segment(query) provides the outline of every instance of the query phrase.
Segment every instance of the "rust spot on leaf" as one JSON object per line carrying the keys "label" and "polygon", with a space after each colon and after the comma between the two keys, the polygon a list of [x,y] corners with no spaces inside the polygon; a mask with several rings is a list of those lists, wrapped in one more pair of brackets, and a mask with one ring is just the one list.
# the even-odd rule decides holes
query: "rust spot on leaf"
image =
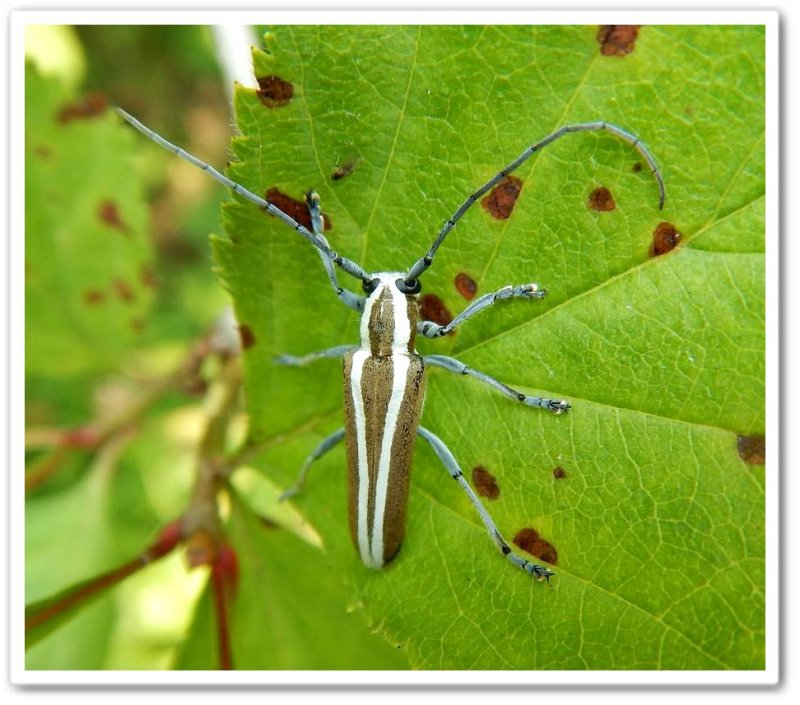
{"label": "rust spot on leaf", "polygon": [[83,297],[84,301],[89,305],[97,305],[101,303],[105,300],[105,293],[98,289],[89,289],[84,292]]}
{"label": "rust spot on leaf", "polygon": [[288,105],[293,96],[294,90],[293,86],[290,82],[286,81],[275,75],[256,78],[259,85],[257,93],[263,104],[271,109]]}
{"label": "rust spot on leaf", "polygon": [[526,527],[520,530],[513,539],[513,543],[521,549],[545,562],[553,565],[557,565],[558,559],[557,549],[549,542],[541,537],[535,529]]}
{"label": "rust spot on leaf", "polygon": [[149,288],[156,288],[157,282],[152,265],[143,262],[140,267],[139,274],[140,280],[143,285]]}
{"label": "rust spot on leaf", "polygon": [[558,466],[553,469],[553,475],[555,479],[564,479],[567,475],[563,467]]}
{"label": "rust spot on leaf", "polygon": [[35,145],[33,149],[34,154],[44,160],[49,160],[52,156],[52,150],[50,147],[43,145]]}
{"label": "rust spot on leaf", "polygon": [[508,175],[501,180],[481,201],[482,207],[493,217],[497,219],[504,220],[509,218],[520,194],[522,186],[522,181],[518,178],[514,176]]}
{"label": "rust spot on leaf", "polygon": [[477,493],[481,496],[490,499],[496,499],[500,494],[500,489],[495,477],[483,466],[478,466],[472,469],[472,480]]}
{"label": "rust spot on leaf", "polygon": [[66,124],[77,119],[85,119],[100,116],[107,110],[108,104],[106,97],[102,93],[96,92],[90,92],[78,100],[62,107],[57,116],[57,121],[62,124]]}
{"label": "rust spot on leaf", "polygon": [[134,301],[135,297],[134,293],[129,283],[122,279],[118,278],[114,280],[114,289],[119,299],[125,303],[130,303]]}
{"label": "rust spot on leaf", "polygon": [[658,224],[653,233],[653,241],[650,250],[650,257],[659,256],[668,253],[676,247],[682,236],[677,230],[674,225],[665,221]]}
{"label": "rust spot on leaf", "polygon": [[600,52],[605,56],[617,56],[621,57],[630,53],[634,50],[640,25],[607,25],[599,27],[597,35],[597,40],[600,44]]}
{"label": "rust spot on leaf", "polygon": [[129,320],[129,326],[134,333],[141,333],[144,329],[146,325],[145,319],[136,317]]}
{"label": "rust spot on leaf", "polygon": [[[297,200],[282,192],[277,187],[270,187],[265,194],[265,199],[271,203],[305,227],[310,230],[312,227],[311,219],[308,207],[304,201]],[[323,212],[324,230],[329,230],[333,227],[329,216]]]}
{"label": "rust spot on leaf", "polygon": [[256,340],[255,336],[250,327],[244,324],[238,326],[238,328],[242,346],[245,349],[251,348],[255,344]]}
{"label": "rust spot on leaf", "polygon": [[[419,309],[422,320],[428,320],[443,326],[449,324],[453,319],[453,317],[441,299],[434,294],[425,294],[419,298]],[[452,330],[450,334],[455,333]]]}
{"label": "rust spot on leaf", "polygon": [[351,159],[339,165],[335,166],[331,174],[332,181],[338,181],[345,178],[354,172],[360,161],[360,159]]}
{"label": "rust spot on leaf", "polygon": [[596,211],[603,212],[609,212],[615,210],[616,205],[610,190],[604,187],[598,187],[592,191],[588,199],[588,207]]}
{"label": "rust spot on leaf", "polygon": [[471,300],[476,296],[478,285],[468,274],[461,272],[456,275],[454,282],[457,290],[466,300]]}
{"label": "rust spot on leaf", "polygon": [[635,173],[639,173],[642,171],[643,167],[642,163],[638,161],[634,163],[632,167],[632,171]]}
{"label": "rust spot on leaf", "polygon": [[105,200],[99,204],[98,211],[98,216],[103,222],[127,235],[130,235],[130,229],[121,217],[117,206],[112,200]]}
{"label": "rust spot on leaf", "polygon": [[763,465],[765,462],[765,438],[757,436],[745,436],[739,435],[737,438],[737,447],[740,458],[745,462],[752,465]]}

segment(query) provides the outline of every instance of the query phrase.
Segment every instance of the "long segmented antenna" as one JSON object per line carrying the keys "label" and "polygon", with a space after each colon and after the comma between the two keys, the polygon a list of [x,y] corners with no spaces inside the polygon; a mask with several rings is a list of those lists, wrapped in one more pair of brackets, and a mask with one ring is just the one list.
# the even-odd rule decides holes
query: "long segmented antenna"
{"label": "long segmented antenna", "polygon": [[604,130],[631,144],[648,164],[657,181],[659,192],[659,210],[663,209],[666,193],[660,170],[648,149],[636,136],[617,126],[603,121],[573,124],[562,127],[548,136],[524,150],[519,156],[468,197],[445,223],[432,245],[425,255],[414,263],[407,273],[405,280],[407,284],[413,284],[423,272],[429,268],[438,249],[448,234],[471,206],[482,196],[496,185],[506,176],[514,171],[538,151],[568,133],[586,131]]}
{"label": "long segmented antenna", "polygon": [[205,172],[232,191],[253,203],[261,209],[277,217],[292,228],[301,236],[312,244],[322,254],[348,274],[367,284],[373,278],[358,264],[337,254],[331,247],[324,235],[312,232],[273,204],[258,196],[227,177],[213,167],[162,137],[121,108],[115,107],[116,113],[140,132],[156,143]]}

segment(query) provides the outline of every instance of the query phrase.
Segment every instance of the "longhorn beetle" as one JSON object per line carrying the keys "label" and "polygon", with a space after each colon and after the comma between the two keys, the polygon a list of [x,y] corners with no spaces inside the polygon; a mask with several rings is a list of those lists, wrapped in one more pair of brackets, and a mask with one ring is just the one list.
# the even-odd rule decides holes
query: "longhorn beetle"
{"label": "longhorn beetle", "polygon": [[[440,338],[496,302],[508,299],[540,299],[547,293],[535,283],[505,287],[477,298],[447,325],[418,320],[417,294],[421,291],[420,277],[431,265],[440,245],[466,212],[482,196],[536,152],[568,133],[604,130],[630,144],[648,164],[658,184],[660,210],[666,197],[663,179],[652,155],[636,136],[619,127],[603,121],[566,125],[526,149],[513,161],[471,194],[447,220],[426,253],[405,272],[368,273],[358,264],[334,252],[324,234],[324,223],[318,194],[311,190],[305,195],[312,225],[311,231],[275,206],[157,134],[120,108],[118,114],[153,141],[201,169],[239,195],[283,221],[316,248],[336,296],[349,308],[360,312],[360,346],[341,345],[303,356],[281,355],[276,362],[299,367],[322,358],[343,359],[345,426],[324,439],[305,461],[296,484],[283,495],[289,497],[300,489],[313,462],[346,438],[349,479],[349,509],[351,537],[365,565],[381,569],[396,556],[403,539],[415,434],[428,442],[449,473],[469,497],[497,548],[514,564],[536,578],[548,580],[555,572],[515,554],[470,486],[456,460],[442,440],[419,424],[424,397],[426,365],[473,377],[526,406],[544,408],[558,415],[571,407],[566,401],[525,395],[449,356],[417,354],[415,347],[415,334],[430,338]],[[366,296],[360,296],[339,286],[336,267],[360,281]]]}

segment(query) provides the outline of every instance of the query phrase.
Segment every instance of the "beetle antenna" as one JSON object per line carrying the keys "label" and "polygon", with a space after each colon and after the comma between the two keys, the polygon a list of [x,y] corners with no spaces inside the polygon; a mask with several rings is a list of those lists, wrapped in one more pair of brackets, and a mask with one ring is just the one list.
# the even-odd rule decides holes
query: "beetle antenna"
{"label": "beetle antenna", "polygon": [[604,130],[632,145],[647,163],[657,182],[659,193],[659,211],[663,208],[666,194],[661,172],[649,150],[636,136],[620,127],[604,121],[572,124],[562,127],[540,141],[528,147],[513,161],[501,170],[493,177],[470,195],[450,217],[445,223],[430,248],[425,255],[414,263],[406,275],[405,282],[410,285],[414,284],[421,274],[429,268],[440,245],[461,218],[474,203],[509,174],[513,172],[535,153],[566,134],[576,132]]}
{"label": "beetle antenna", "polygon": [[162,137],[121,108],[115,106],[116,113],[132,126],[154,142],[205,172],[235,193],[253,203],[261,209],[278,218],[293,229],[302,237],[308,241],[324,256],[348,274],[367,284],[373,278],[358,264],[336,253],[323,234],[312,232],[276,206],[233,181],[213,167]]}

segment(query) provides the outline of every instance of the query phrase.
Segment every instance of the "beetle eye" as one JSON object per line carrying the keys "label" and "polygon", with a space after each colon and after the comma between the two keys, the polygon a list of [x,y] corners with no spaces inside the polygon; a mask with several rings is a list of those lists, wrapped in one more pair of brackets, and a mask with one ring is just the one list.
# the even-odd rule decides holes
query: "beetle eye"
{"label": "beetle eye", "polygon": [[375,291],[381,280],[377,278],[374,278],[370,280],[364,280],[362,283],[363,289],[365,293],[370,294]]}
{"label": "beetle eye", "polygon": [[396,285],[402,294],[413,295],[418,294],[421,290],[421,283],[418,279],[409,281],[400,278],[396,280]]}

